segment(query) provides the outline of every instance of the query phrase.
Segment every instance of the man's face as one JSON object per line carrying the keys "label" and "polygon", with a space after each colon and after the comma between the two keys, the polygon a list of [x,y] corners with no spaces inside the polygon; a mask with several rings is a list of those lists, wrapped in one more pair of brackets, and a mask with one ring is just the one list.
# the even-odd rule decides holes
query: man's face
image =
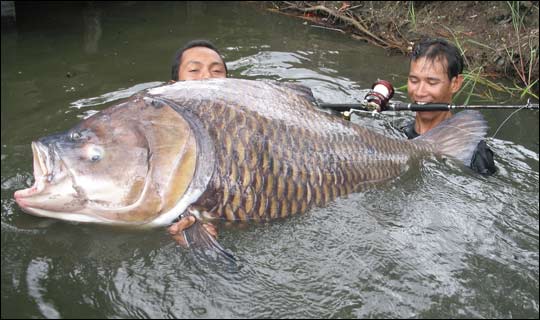
{"label": "man's face", "polygon": [[217,52],[205,47],[194,47],[184,51],[181,60],[178,75],[179,80],[197,80],[211,78],[226,78],[226,70],[222,60]]}
{"label": "man's face", "polygon": [[[415,103],[451,103],[453,94],[459,90],[463,81],[463,76],[459,75],[449,80],[446,69],[447,61],[438,59],[432,60],[427,60],[423,57],[411,62],[408,80],[408,94],[411,101]],[[432,112],[422,112],[421,114],[428,116],[432,115],[434,116],[441,112],[434,111]]]}
{"label": "man's face", "polygon": [[408,78],[408,94],[411,101],[418,103],[426,102],[427,103],[451,103],[453,94],[459,90],[462,80],[458,79],[463,76],[459,75],[449,80],[446,70],[446,61],[436,60],[433,61],[427,60],[423,57],[411,62],[410,66],[410,70]]}

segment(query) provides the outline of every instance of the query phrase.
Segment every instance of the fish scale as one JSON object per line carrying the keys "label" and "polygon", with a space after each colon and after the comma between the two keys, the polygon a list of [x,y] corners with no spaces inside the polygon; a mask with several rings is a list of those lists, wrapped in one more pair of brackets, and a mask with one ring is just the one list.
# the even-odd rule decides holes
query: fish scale
{"label": "fish scale", "polygon": [[[295,95],[296,103],[291,108],[305,111],[302,123],[280,119],[270,119],[240,104],[219,102],[200,103],[198,108],[191,110],[198,115],[211,136],[215,138],[216,168],[207,190],[193,206],[210,213],[215,217],[230,220],[269,220],[304,213],[314,206],[323,206],[338,197],[356,191],[369,184],[398,176],[402,171],[411,154],[419,148],[410,143],[408,149],[399,148],[385,137],[363,130],[353,129],[355,135],[345,134],[346,130],[335,132],[330,124],[337,126],[350,126],[350,124],[314,109],[307,100],[300,100]],[[180,100],[175,102],[179,105],[188,104]],[[379,148],[377,155],[370,151]],[[310,112],[315,112],[315,116],[310,116]],[[399,157],[395,152],[403,152]],[[357,141],[361,138],[363,143]]]}

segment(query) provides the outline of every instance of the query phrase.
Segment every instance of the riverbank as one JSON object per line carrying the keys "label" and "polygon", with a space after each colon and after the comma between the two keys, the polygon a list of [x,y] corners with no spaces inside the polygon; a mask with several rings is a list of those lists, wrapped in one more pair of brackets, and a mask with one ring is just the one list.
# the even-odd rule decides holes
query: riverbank
{"label": "riverbank", "polygon": [[[409,54],[414,42],[424,37],[440,37],[448,39],[457,45],[464,54],[468,80],[475,82],[470,85],[474,88],[477,83],[483,84],[486,89],[485,95],[489,96],[491,90],[504,91],[513,95],[538,99],[539,91],[539,11],[538,1],[514,1],[510,2],[488,1],[323,1],[305,2],[301,1],[277,1],[267,2],[268,10],[293,16],[307,20],[314,24],[349,34],[354,38],[385,48],[391,53]],[[510,80],[514,85],[501,85],[496,81],[503,78]]]}

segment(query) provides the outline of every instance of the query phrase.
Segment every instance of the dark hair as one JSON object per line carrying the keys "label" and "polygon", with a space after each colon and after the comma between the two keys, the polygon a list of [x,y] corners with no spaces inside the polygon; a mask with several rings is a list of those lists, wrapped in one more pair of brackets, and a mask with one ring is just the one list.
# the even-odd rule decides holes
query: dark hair
{"label": "dark hair", "polygon": [[210,49],[214,51],[218,54],[222,61],[225,68],[225,72],[228,73],[227,67],[223,58],[218,50],[210,41],[206,40],[192,40],[183,47],[176,52],[172,65],[171,72],[171,79],[178,82],[178,74],[181,61],[183,53],[187,50],[196,47],[205,47]]}
{"label": "dark hair", "polygon": [[427,39],[423,39],[414,46],[411,56],[411,62],[423,57],[424,57],[429,61],[433,61],[444,58],[447,64],[446,67],[448,77],[450,80],[463,72],[463,56],[456,46],[443,39],[437,38],[429,38]]}

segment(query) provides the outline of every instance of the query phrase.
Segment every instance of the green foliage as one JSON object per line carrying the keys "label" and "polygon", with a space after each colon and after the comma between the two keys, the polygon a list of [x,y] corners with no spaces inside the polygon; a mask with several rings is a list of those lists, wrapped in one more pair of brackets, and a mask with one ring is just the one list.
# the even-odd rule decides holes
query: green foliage
{"label": "green foliage", "polygon": [[413,30],[417,31],[416,24],[416,16],[414,6],[414,1],[409,1],[408,12],[409,17],[413,27]]}
{"label": "green foliage", "polygon": [[527,95],[532,96],[538,99],[538,95],[536,95],[532,92],[532,88],[538,83],[538,74],[535,80],[532,73],[539,61],[538,52],[538,36],[534,37],[533,35],[526,35],[524,40],[522,36],[523,34],[525,13],[520,12],[520,5],[519,1],[507,2],[511,12],[512,24],[514,29],[517,45],[515,46],[504,48],[508,58],[511,63],[515,73],[516,73],[521,81],[519,85],[515,83],[513,90],[519,92],[521,97]]}

